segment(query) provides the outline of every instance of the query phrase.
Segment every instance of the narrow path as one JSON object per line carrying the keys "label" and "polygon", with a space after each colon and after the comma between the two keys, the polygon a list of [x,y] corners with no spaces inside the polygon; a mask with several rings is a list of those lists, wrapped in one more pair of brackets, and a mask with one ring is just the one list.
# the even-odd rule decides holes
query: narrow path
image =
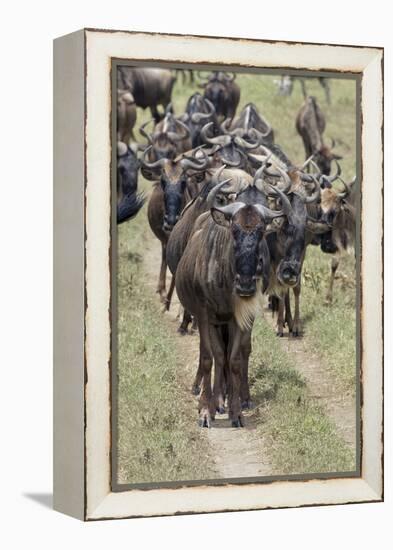
{"label": "narrow path", "polygon": [[[218,478],[257,477],[272,475],[272,468],[264,449],[264,442],[256,430],[255,412],[251,411],[244,412],[245,420],[245,428],[241,429],[231,428],[227,414],[217,415],[211,429],[201,429],[201,437],[207,437]],[[191,335],[181,336],[176,332],[180,322],[178,316],[180,309],[180,302],[174,292],[170,311],[163,314],[163,318],[167,324],[170,331],[175,334],[178,344],[179,354],[184,360],[183,367],[179,379],[182,389],[189,396],[190,404],[195,410],[195,422],[197,422],[197,398],[191,394],[191,387],[197,370],[199,353],[199,342],[198,335]],[[156,290],[161,257],[160,242],[153,237],[146,242],[146,251],[144,257],[144,268],[146,275],[146,285],[151,288],[152,293]],[[167,289],[170,282],[170,275],[168,272],[167,281]]]}
{"label": "narrow path", "polygon": [[[310,396],[317,401],[327,415],[333,422],[336,427],[338,435],[342,438],[349,447],[354,450],[356,446],[356,398],[348,392],[347,394],[342,394],[342,388],[338,388],[337,383],[324,362],[318,354],[311,351],[313,347],[306,334],[299,338],[294,338],[285,333],[283,338],[279,338],[283,350],[292,358],[296,365],[296,369],[305,379],[310,392]],[[276,318],[272,318],[271,312],[267,310],[265,314],[265,318],[272,327],[276,332]]]}

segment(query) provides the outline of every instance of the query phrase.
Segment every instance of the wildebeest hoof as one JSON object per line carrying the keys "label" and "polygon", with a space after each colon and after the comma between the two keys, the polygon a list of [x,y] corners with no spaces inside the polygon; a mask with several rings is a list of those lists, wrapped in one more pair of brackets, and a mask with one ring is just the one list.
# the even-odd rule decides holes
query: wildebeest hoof
{"label": "wildebeest hoof", "polygon": [[201,390],[200,386],[196,385],[193,385],[191,391],[192,394],[196,396],[198,396],[199,395]]}
{"label": "wildebeest hoof", "polygon": [[300,335],[300,334],[299,330],[294,330],[292,334],[293,337],[299,337]]}
{"label": "wildebeest hoof", "polygon": [[242,410],[251,409],[255,408],[253,402],[249,400],[246,400],[242,402],[241,405]]}
{"label": "wildebeest hoof", "polygon": [[186,335],[187,333],[187,329],[184,329],[184,328],[180,326],[177,330],[178,333],[182,336]]}
{"label": "wildebeest hoof", "polygon": [[233,428],[239,428],[244,426],[243,422],[241,417],[237,417],[239,418],[232,420],[232,422],[231,424]]}
{"label": "wildebeest hoof", "polygon": [[225,414],[225,410],[224,406],[218,406],[220,407],[216,407],[216,412],[219,414]]}
{"label": "wildebeest hoof", "polygon": [[277,333],[276,333],[278,337],[283,337],[283,332],[281,331],[277,331]]}

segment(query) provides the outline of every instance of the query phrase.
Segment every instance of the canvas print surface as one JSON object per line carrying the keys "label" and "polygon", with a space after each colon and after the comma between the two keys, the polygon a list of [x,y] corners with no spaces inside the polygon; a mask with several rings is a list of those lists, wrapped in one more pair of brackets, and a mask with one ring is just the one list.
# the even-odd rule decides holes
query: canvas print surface
{"label": "canvas print surface", "polygon": [[113,89],[116,121],[114,132],[116,218],[114,225],[116,256],[112,271],[116,286],[114,355],[112,467],[116,490],[136,485],[259,479],[348,475],[358,472],[358,401],[357,302],[360,281],[357,275],[359,198],[357,80],[339,75],[263,74],[239,72],[139,67],[123,63],[115,65],[116,83]]}

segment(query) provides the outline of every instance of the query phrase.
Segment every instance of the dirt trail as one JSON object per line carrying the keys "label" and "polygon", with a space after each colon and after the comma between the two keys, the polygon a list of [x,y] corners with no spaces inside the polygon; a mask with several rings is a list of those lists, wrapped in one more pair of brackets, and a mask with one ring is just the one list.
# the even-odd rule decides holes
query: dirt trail
{"label": "dirt trail", "polygon": [[[217,473],[219,478],[268,476],[273,474],[273,468],[264,449],[264,440],[257,434],[254,413],[245,411],[245,429],[231,428],[226,414],[217,416],[212,428],[201,432],[201,437],[207,437]],[[306,379],[312,397],[318,400],[321,406],[334,423],[340,436],[351,448],[355,449],[355,415],[356,409],[354,396],[340,396],[342,392],[336,391],[334,380],[317,355],[310,352],[310,345],[306,346],[307,338],[291,338],[285,337],[280,340],[284,351],[294,359],[297,369]],[[197,410],[197,399],[190,394],[198,363],[198,335],[182,337],[176,333],[180,322],[179,316],[180,304],[175,292],[172,301],[171,310],[164,315],[169,328],[176,336],[180,353],[185,360],[180,383]],[[146,273],[146,284],[154,292],[156,288],[161,258],[160,242],[154,238],[146,240],[146,252],[144,256],[144,269]],[[265,317],[275,330],[275,323],[267,311]],[[167,281],[167,288],[169,288],[170,276],[168,272]]]}
{"label": "dirt trail", "polygon": [[[289,337],[288,333],[284,333],[284,337],[279,339],[283,349],[293,360],[296,364],[296,370],[305,377],[310,392],[310,396],[317,401],[327,415],[333,422],[336,427],[337,432],[351,449],[355,449],[356,445],[356,401],[355,396],[349,394],[343,395],[335,380],[319,355],[310,351],[311,347],[306,335],[300,338]],[[276,319],[272,318],[271,312],[266,311],[265,318],[272,327],[275,332],[276,329]]]}
{"label": "dirt trail", "polygon": [[[242,429],[231,428],[227,414],[217,415],[212,428],[201,430],[201,436],[208,439],[218,478],[257,477],[272,475],[272,468],[264,450],[264,442],[256,432],[256,423],[253,417],[252,411],[244,411],[246,427]],[[191,394],[191,388],[197,369],[199,353],[199,342],[198,335],[191,335],[181,336],[176,332],[180,322],[178,315],[180,308],[180,303],[175,292],[172,301],[171,310],[164,315],[169,328],[176,336],[181,357],[185,358],[182,373],[181,383],[195,409],[195,421],[197,422],[197,398]],[[160,242],[156,239],[150,239],[146,244],[146,252],[144,256],[144,269],[146,273],[146,285],[155,291],[157,284],[161,258]],[[167,280],[167,288],[169,288],[170,278],[168,273]]]}

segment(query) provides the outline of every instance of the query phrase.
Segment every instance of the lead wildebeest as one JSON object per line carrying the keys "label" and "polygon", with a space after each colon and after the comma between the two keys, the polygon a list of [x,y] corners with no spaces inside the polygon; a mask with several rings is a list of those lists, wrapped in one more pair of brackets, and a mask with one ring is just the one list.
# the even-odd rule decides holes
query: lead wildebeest
{"label": "lead wildebeest", "polygon": [[331,151],[335,144],[333,140],[331,149],[323,142],[323,135],[326,125],[325,117],[317,103],[315,97],[309,96],[306,100],[299,112],[296,119],[296,129],[302,138],[306,154],[306,158],[313,156],[314,160],[320,169],[322,174],[329,175],[331,170],[331,164],[333,160],[342,158]]}
{"label": "lead wildebeest", "polygon": [[174,280],[167,295],[166,290],[166,270],[167,266],[166,249],[169,235],[179,218],[180,214],[186,203],[196,195],[199,189],[199,173],[204,171],[208,165],[208,159],[205,154],[201,158],[197,158],[197,151],[193,151],[193,156],[182,155],[174,160],[168,159],[160,159],[151,163],[144,159],[143,163],[144,167],[151,172],[151,179],[156,180],[148,205],[148,219],[151,228],[156,237],[160,240],[162,249],[162,258],[157,291],[160,295],[161,301],[169,308],[174,286]]}
{"label": "lead wildebeest", "polygon": [[123,90],[117,89],[117,133],[118,141],[128,144],[132,136],[134,140],[133,130],[136,120],[136,104],[133,95],[127,90]]}
{"label": "lead wildebeest", "polygon": [[[176,291],[183,306],[197,318],[200,338],[200,368],[203,373],[203,387],[199,402],[200,425],[209,427],[215,415],[218,394],[222,393],[224,372],[228,372],[227,386],[228,390],[229,416],[233,427],[243,427],[241,401],[249,399],[247,374],[249,357],[251,350],[251,332],[254,319],[261,307],[262,293],[268,288],[270,261],[265,235],[272,220],[283,216],[283,211],[273,211],[268,207],[266,191],[259,179],[254,185],[248,186],[236,196],[236,200],[224,206],[212,206],[211,213],[203,214],[197,219],[195,231],[187,244],[176,271]],[[215,370],[214,390],[211,386],[211,372],[214,359]],[[228,181],[213,187],[212,194],[218,193]],[[269,192],[281,195],[280,189],[269,188]]]}
{"label": "lead wildebeest", "polygon": [[143,195],[137,193],[138,171],[140,164],[135,152],[129,146],[122,142],[118,142],[117,147],[117,223],[120,224],[134,217],[144,204],[145,200]]}
{"label": "lead wildebeest", "polygon": [[234,135],[238,135],[246,139],[250,137],[250,130],[257,130],[262,139],[260,143],[267,146],[271,146],[274,142],[274,133],[271,126],[258,112],[256,106],[252,103],[248,103],[242,110],[238,117],[237,117],[232,121],[229,119],[222,124],[222,128],[226,134],[227,133]]}
{"label": "lead wildebeest", "polygon": [[156,122],[160,121],[162,117],[158,111],[158,105],[161,105],[165,110],[171,101],[172,90],[176,77],[172,74],[170,70],[157,68],[118,67],[118,88],[124,90],[129,90],[133,95],[136,105],[144,109],[150,108],[152,115]]}
{"label": "lead wildebeest", "polygon": [[221,119],[232,118],[234,117],[240,98],[240,88],[234,80],[236,76],[233,72],[232,76],[220,71],[214,71],[208,78],[207,82],[199,84],[204,88],[204,97],[209,100],[214,105],[217,116]]}
{"label": "lead wildebeest", "polygon": [[189,128],[192,142],[192,147],[194,148],[200,146],[203,142],[200,134],[202,127],[209,123],[212,123],[212,135],[215,136],[221,133],[214,106],[209,100],[205,98],[198,92],[196,92],[188,99],[184,114],[180,118],[186,125]]}

